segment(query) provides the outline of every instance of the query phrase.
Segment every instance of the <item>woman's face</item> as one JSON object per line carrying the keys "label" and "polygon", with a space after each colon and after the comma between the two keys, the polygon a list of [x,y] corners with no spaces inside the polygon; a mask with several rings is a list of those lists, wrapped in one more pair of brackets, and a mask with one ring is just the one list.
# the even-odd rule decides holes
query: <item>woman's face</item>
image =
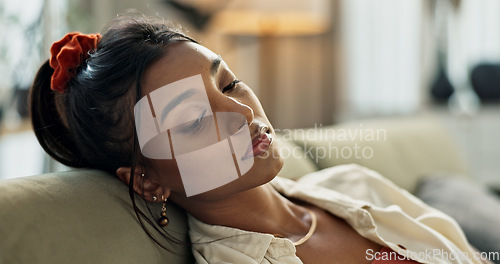
{"label": "woman's face", "polygon": [[264,184],[276,176],[283,164],[274,138],[275,133],[258,99],[250,88],[238,80],[221,58],[203,46],[185,41],[169,44],[167,54],[148,68],[143,79],[143,98],[136,106],[136,114],[142,100],[145,108],[151,107],[151,112],[155,119],[156,137],[144,145],[141,141],[141,134],[148,134],[142,131],[136,117],[136,125],[143,155],[150,159],[150,167],[146,171],[161,185],[171,189],[171,198],[175,201],[176,197],[182,198],[191,196],[216,199]]}

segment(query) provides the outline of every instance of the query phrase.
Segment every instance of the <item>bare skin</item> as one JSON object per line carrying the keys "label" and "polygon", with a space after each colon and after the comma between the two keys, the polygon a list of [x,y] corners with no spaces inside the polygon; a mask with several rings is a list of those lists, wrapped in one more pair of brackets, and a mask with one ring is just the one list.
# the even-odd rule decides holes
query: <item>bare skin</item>
{"label": "bare skin", "polygon": [[318,218],[318,226],[315,235],[305,243],[297,247],[297,256],[305,263],[370,263],[366,257],[366,250],[371,249],[375,252],[379,251],[382,246],[361,236],[357,233],[343,220],[325,211],[315,207],[307,206],[315,212]]}
{"label": "bare skin", "polygon": [[[154,197],[167,197],[182,207],[193,216],[208,224],[232,227],[250,231],[272,234],[279,234],[296,242],[310,230],[311,218],[305,207],[309,208],[317,214],[318,224],[316,232],[307,242],[297,247],[297,256],[307,263],[367,263],[365,252],[369,249],[378,250],[381,246],[360,236],[344,221],[314,206],[301,204],[297,200],[293,202],[279,194],[269,183],[277,174],[281,168],[283,162],[278,153],[278,147],[274,141],[267,151],[269,155],[264,158],[256,158],[253,168],[241,178],[221,187],[195,196],[186,197],[180,176],[174,160],[151,160],[151,168],[144,168],[147,177],[141,177],[138,169],[135,179],[135,191],[140,194],[144,192],[144,199],[152,203]],[[240,83],[235,90],[228,93],[222,93],[220,89],[236,78],[225,63],[221,63],[216,74],[212,74],[214,60],[218,57],[213,52],[197,44],[183,42],[169,46],[167,54],[148,69],[144,77],[143,91],[144,95],[166,84],[201,73],[203,77],[209,99],[214,112],[237,112],[246,116],[252,135],[264,127],[270,134],[275,133],[256,96],[244,83]],[[128,185],[130,178],[130,168],[122,167],[117,170],[118,177]]]}

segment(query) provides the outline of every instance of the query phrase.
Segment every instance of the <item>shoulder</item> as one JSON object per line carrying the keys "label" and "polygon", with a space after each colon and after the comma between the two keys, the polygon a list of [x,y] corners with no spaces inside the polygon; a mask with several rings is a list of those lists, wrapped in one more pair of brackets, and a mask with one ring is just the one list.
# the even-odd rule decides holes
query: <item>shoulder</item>
{"label": "shoulder", "polygon": [[347,196],[353,199],[360,200],[371,203],[383,205],[387,205],[395,202],[395,199],[411,200],[414,202],[419,203],[416,198],[405,190],[397,186],[389,180],[384,177],[377,172],[356,164],[351,164],[347,165],[341,165],[328,168],[305,175],[296,181],[280,178],[273,180],[273,184],[278,190],[289,189],[301,189],[306,187],[310,187],[333,191]]}

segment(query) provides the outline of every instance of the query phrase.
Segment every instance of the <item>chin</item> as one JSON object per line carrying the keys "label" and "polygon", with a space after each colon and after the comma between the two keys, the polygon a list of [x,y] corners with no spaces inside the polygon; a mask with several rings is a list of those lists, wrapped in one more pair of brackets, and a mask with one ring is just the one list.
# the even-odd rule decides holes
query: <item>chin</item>
{"label": "chin", "polygon": [[254,164],[251,170],[246,174],[241,177],[243,178],[248,176],[253,177],[257,177],[264,182],[260,184],[264,184],[274,179],[282,168],[284,162],[282,158],[279,153],[279,147],[276,143],[278,142],[274,142],[267,151],[261,155],[257,156],[254,160]]}
{"label": "chin", "polygon": [[275,178],[283,166],[284,161],[283,160],[279,153],[279,146],[274,141],[267,151],[256,157],[254,157],[254,163],[251,169],[241,177],[227,184],[212,190],[193,196],[197,199],[211,200],[222,199],[228,196],[249,190],[260,186],[266,184]]}

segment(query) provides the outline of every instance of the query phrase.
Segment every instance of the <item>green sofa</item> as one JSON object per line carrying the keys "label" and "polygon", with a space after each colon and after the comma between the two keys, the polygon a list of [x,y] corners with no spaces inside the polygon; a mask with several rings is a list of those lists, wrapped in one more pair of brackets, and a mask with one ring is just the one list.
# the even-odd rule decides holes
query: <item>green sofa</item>
{"label": "green sofa", "polygon": [[[23,263],[162,263],[193,263],[187,233],[186,214],[179,208],[170,203],[167,210],[171,223],[167,228],[169,233],[185,243],[168,244],[175,253],[160,248],[149,238],[140,226],[132,209],[127,187],[112,175],[93,170],[72,170],[67,172],[53,173],[0,181],[0,264]],[[428,118],[407,118],[362,121],[308,130],[281,130],[278,142],[282,145],[285,164],[280,176],[296,179],[309,172],[340,164],[357,163],[377,171],[403,188],[414,192],[419,178],[429,173],[441,171],[467,176],[467,171],[456,147],[436,121]],[[152,213],[158,212],[160,204],[151,204]],[[374,139],[370,133],[378,130],[379,134]],[[153,235],[159,235],[151,228]],[[139,205],[146,211],[144,204]]]}

